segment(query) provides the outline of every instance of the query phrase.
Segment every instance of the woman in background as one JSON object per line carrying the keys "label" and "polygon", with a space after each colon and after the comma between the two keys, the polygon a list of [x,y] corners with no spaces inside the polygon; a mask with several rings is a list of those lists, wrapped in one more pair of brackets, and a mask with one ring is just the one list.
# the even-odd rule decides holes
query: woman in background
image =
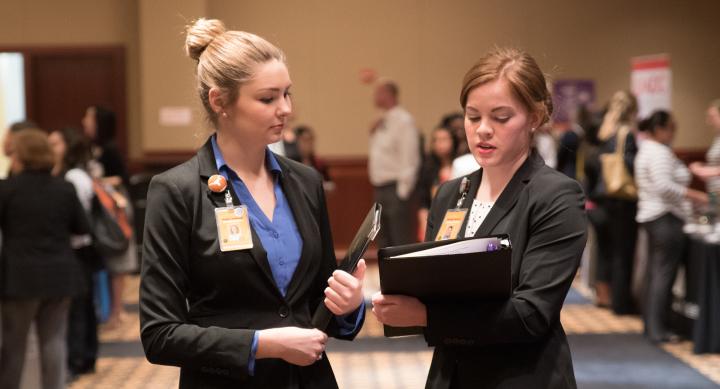
{"label": "woman in background", "polygon": [[[77,256],[81,261],[83,269],[85,290],[73,298],[70,308],[67,340],[68,344],[68,367],[71,378],[94,371],[98,352],[97,318],[94,301],[93,275],[102,265],[102,259],[93,248],[91,234],[72,237],[72,246]],[[53,171],[54,176],[62,177],[74,186],[79,200],[86,214],[90,216],[94,193],[92,179],[87,171],[87,164],[90,159],[90,146],[82,132],[75,128],[68,127],[57,131],[53,131],[49,136],[49,141],[55,156],[55,164]]]}
{"label": "woman in background", "polygon": [[315,153],[315,131],[309,126],[302,125],[295,128],[293,131],[295,135],[299,158],[299,162],[312,167],[320,173],[323,177],[323,182],[330,182],[331,178],[329,174],[327,166],[322,159],[318,158]]}
{"label": "woman in background", "polygon": [[[87,109],[82,121],[84,133],[91,140],[93,160],[89,166],[91,175],[96,178],[102,178],[102,182],[106,191],[111,194],[118,206],[124,210],[128,217],[130,225],[132,225],[132,208],[127,199],[126,188],[129,182],[126,163],[115,142],[116,130],[116,118],[115,113],[101,106],[92,106]],[[128,249],[124,254],[114,257],[103,259],[111,278],[111,292],[110,313],[105,325],[106,329],[116,329],[128,319],[124,309],[123,295],[128,274],[137,270],[137,251],[134,237],[131,237]]]}
{"label": "woman in background", "polygon": [[683,205],[687,199],[699,204],[708,204],[708,194],[687,187],[692,179],[688,168],[679,160],[670,147],[676,131],[676,124],[671,114],[666,111],[656,111],[646,120],[646,130],[648,137],[640,147],[635,164],[635,176],[639,194],[637,220],[648,232],[648,258],[644,312],[645,335],[653,342],[665,342],[672,339],[672,335],[666,328],[671,301],[672,286],[687,243],[687,238],[683,230],[684,220],[687,215]]}
{"label": "woman in background", "polygon": [[29,128],[13,134],[12,177],[0,182],[0,228],[3,240],[0,261],[2,272],[0,291],[2,302],[2,344],[0,348],[0,389],[19,389],[25,357],[28,332],[33,321],[37,331],[42,369],[42,384],[44,389],[64,388],[66,379],[67,359],[66,334],[71,298],[83,290],[83,271],[71,245],[71,235],[83,235],[89,233],[86,215],[71,183],[51,174],[55,159],[45,132]]}
{"label": "woman in background", "polygon": [[706,163],[698,162],[693,163],[689,166],[692,173],[704,180],[707,186],[707,191],[711,193],[720,193],[720,99],[716,99],[710,103],[706,113],[706,123],[711,126],[715,132],[715,137],[706,155]]}
{"label": "woman in background", "polygon": [[452,129],[445,127],[438,127],[432,132],[430,150],[429,156],[425,158],[420,174],[420,178],[418,182],[418,188],[420,203],[420,208],[418,212],[419,241],[423,241],[424,239],[428,213],[432,200],[436,193],[439,186],[452,178],[452,163],[456,156],[459,141]]}
{"label": "woman in background", "polygon": [[623,198],[607,193],[600,160],[602,155],[615,152],[619,134],[624,137],[624,148],[622,152],[627,173],[632,176],[634,169],[634,162],[637,151],[635,138],[637,107],[637,102],[634,96],[626,91],[619,91],[612,96],[598,133],[599,145],[596,153],[589,153],[585,168],[586,175],[594,186],[588,188],[589,206],[593,210],[589,214],[590,220],[596,230],[598,254],[596,289],[596,303],[601,306],[611,307],[616,314],[629,314],[636,311],[631,292],[632,273],[637,235],[637,224],[635,220],[637,209],[637,200],[633,198]]}

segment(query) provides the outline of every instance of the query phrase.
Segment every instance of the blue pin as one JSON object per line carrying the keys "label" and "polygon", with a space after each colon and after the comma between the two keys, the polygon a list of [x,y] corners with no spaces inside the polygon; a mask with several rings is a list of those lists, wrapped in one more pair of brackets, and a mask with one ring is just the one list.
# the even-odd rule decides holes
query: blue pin
{"label": "blue pin", "polygon": [[487,253],[488,252],[490,252],[499,250],[499,246],[495,243],[493,242],[489,242],[486,248]]}

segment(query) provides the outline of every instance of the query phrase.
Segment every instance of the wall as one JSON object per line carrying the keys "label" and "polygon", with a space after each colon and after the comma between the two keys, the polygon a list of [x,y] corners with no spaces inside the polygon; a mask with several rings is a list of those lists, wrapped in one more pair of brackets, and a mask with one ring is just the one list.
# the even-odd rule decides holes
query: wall
{"label": "wall", "polygon": [[371,67],[400,82],[403,103],[416,117],[421,128],[426,131],[431,130],[443,113],[458,109],[458,95],[462,76],[472,63],[494,44],[518,46],[532,52],[546,72],[557,78],[591,78],[596,80],[600,101],[605,101],[616,89],[629,88],[629,59],[634,56],[658,53],[670,53],[674,80],[674,106],[680,127],[675,146],[682,148],[706,147],[713,135],[704,124],[704,112],[707,102],[720,95],[715,73],[720,67],[720,42],[717,38],[717,16],[720,12],[720,2],[710,0],[688,3],[673,1],[626,1],[580,2],[563,0],[535,1],[486,1],[370,0],[359,2],[310,0],[302,1],[263,1],[209,0],[208,15],[220,18],[231,28],[248,30],[268,38],[286,51],[295,85],[294,91],[298,121],[313,125],[319,133],[319,149],[325,155],[365,155],[368,130],[375,114],[371,104],[371,89],[359,83],[357,73],[361,67]]}
{"label": "wall", "polygon": [[[716,40],[720,1],[700,0],[689,4],[670,0],[630,2],[615,0],[601,2],[492,0],[369,0],[361,2],[313,0],[293,1],[184,0],[180,2],[143,0],[7,0],[0,2],[0,45],[123,45],[127,50],[128,107],[131,157],[140,157],[146,152],[190,150],[199,144],[204,125],[194,92],[193,63],[183,55],[182,27],[187,21],[204,14],[224,20],[230,28],[248,30],[266,37],[287,51],[294,83],[297,121],[313,125],[319,133],[319,152],[331,156],[366,156],[368,127],[376,114],[371,104],[371,89],[358,82],[358,69],[369,66],[401,83],[403,104],[415,115],[422,130],[429,131],[443,113],[458,109],[457,97],[461,78],[468,67],[493,44],[514,45],[527,49],[537,57],[544,70],[557,78],[595,78],[601,102],[614,91],[629,86],[629,57],[664,52],[671,55],[674,81],[674,104],[680,128],[676,143],[677,148],[703,148],[713,136],[704,123],[703,112],[708,101],[720,95],[714,72],[720,68],[720,40]],[[190,126],[179,128],[161,127],[157,122],[157,108],[167,105],[189,105],[196,113]]]}

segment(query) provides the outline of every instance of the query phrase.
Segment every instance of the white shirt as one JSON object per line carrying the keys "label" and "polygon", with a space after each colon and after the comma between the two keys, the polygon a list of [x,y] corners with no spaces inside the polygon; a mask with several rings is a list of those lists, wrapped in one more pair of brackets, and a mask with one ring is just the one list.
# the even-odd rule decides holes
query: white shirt
{"label": "white shirt", "polygon": [[474,198],[472,205],[467,225],[466,224],[465,238],[469,238],[474,237],[477,231],[489,213],[495,203],[483,203]]}
{"label": "white shirt", "polygon": [[544,160],[546,165],[554,169],[557,167],[557,144],[555,138],[550,134],[542,132],[537,132],[534,137],[535,146],[538,152]]}
{"label": "white shirt", "polygon": [[474,172],[480,168],[480,166],[472,154],[468,153],[458,157],[453,160],[451,177],[452,179],[461,177],[469,174]]}
{"label": "white shirt", "polygon": [[691,175],[687,167],[675,155],[669,146],[660,143],[652,139],[648,139],[642,143],[635,160],[635,180],[638,190],[638,208],[636,219],[638,223],[650,222],[669,212],[682,219],[686,218],[687,201],[685,197],[691,179]]}
{"label": "white shirt", "polygon": [[[85,171],[79,168],[74,168],[67,171],[64,177],[66,181],[72,183],[75,188],[76,193],[81,204],[86,213],[89,214],[90,212],[94,195],[93,182],[89,174]],[[79,248],[90,245],[92,241],[91,237],[88,233],[84,235],[75,235],[71,236],[71,246],[74,248]]]}
{"label": "white shirt", "polygon": [[[706,156],[706,161],[709,166],[720,166],[720,136],[716,136],[713,141],[711,146],[708,150]],[[707,188],[708,192],[720,192],[720,177],[712,177],[706,181]]]}
{"label": "white shirt", "polygon": [[368,168],[370,181],[375,187],[397,182],[397,195],[402,199],[407,199],[414,188],[417,178],[417,172],[420,166],[420,157],[419,134],[412,117],[406,110],[397,105],[383,114],[382,122],[370,137],[369,150],[369,164]]}

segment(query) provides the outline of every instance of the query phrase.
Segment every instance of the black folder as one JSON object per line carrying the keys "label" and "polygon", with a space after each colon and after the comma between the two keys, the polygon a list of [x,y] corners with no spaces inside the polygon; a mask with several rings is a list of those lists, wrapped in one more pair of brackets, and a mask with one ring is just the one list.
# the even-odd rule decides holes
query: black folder
{"label": "black folder", "polygon": [[[495,235],[490,237],[437,241],[382,248],[378,252],[381,292],[386,295],[406,295],[416,297],[424,302],[455,300],[505,300],[509,298],[511,290],[511,257],[512,251],[508,235]],[[384,326],[384,332],[387,337],[422,334],[422,327],[398,327]],[[461,245],[470,245],[481,248],[477,251],[457,253],[455,248]],[[437,249],[444,252],[436,255],[422,256],[421,252],[429,249]]]}
{"label": "black folder", "polygon": [[[362,257],[372,241],[375,239],[381,227],[381,220],[382,206],[378,203],[374,203],[370,209],[351,243],[343,260],[337,268],[352,274],[355,270],[359,261]],[[312,327],[325,331],[333,315],[325,305],[322,300],[314,313],[312,320]]]}

